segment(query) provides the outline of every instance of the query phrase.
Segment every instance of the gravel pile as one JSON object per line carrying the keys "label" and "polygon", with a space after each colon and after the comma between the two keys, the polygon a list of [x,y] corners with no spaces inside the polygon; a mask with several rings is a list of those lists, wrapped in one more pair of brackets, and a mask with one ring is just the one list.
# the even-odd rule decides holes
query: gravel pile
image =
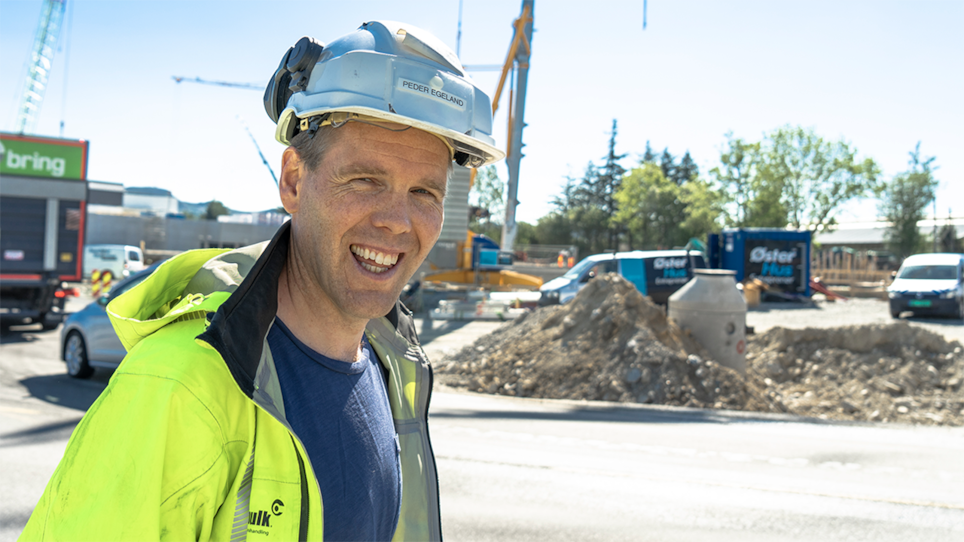
{"label": "gravel pile", "polygon": [[595,278],[570,302],[564,305],[541,308],[501,327],[438,364],[439,382],[480,392],[527,397],[650,403],[668,405],[782,411],[777,402],[768,397],[765,391],[734,371],[708,359],[706,352],[691,336],[666,317],[664,310],[639,293],[633,285],[617,275],[609,274]]}
{"label": "gravel pile", "polygon": [[874,421],[894,421],[925,424],[964,425],[964,353],[958,341],[949,342],[936,333],[901,322],[892,324],[852,326],[835,329],[795,329],[775,328],[749,340],[747,379],[762,382],[769,393],[791,413],[827,418]]}
{"label": "gravel pile", "polygon": [[705,350],[686,332],[665,316],[665,312],[618,275],[610,274],[595,278],[568,304],[539,309],[508,323],[437,364],[439,382],[477,392],[525,397],[645,403],[694,407],[787,413],[824,418],[951,425],[964,425],[964,353],[958,341],[950,342],[932,332],[901,323],[828,329],[774,329],[748,338],[747,375],[740,374],[709,359]]}

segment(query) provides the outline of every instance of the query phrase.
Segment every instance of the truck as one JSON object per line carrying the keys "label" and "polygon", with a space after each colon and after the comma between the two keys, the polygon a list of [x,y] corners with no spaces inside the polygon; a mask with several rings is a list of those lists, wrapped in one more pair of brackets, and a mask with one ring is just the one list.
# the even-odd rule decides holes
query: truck
{"label": "truck", "polygon": [[708,236],[709,268],[732,270],[736,272],[735,279],[738,283],[748,279],[758,279],[767,284],[769,296],[783,300],[796,300],[807,299],[811,296],[810,279],[810,266],[812,235],[811,231],[797,231],[774,228],[724,229],[721,233],[713,233]]}
{"label": "truck", "polygon": [[63,317],[66,283],[82,281],[87,195],[87,171],[89,142],[82,140],[59,139],[20,134],[0,133],[0,318],[5,326],[14,323],[41,323],[45,329],[57,328]]}

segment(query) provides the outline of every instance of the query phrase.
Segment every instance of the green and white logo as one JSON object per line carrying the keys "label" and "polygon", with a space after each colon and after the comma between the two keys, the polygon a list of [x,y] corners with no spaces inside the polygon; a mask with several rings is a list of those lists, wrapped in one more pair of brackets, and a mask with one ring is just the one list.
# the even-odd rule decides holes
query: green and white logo
{"label": "green and white logo", "polygon": [[83,179],[85,147],[76,145],[69,145],[28,140],[14,139],[5,137],[0,139],[0,173],[64,179]]}

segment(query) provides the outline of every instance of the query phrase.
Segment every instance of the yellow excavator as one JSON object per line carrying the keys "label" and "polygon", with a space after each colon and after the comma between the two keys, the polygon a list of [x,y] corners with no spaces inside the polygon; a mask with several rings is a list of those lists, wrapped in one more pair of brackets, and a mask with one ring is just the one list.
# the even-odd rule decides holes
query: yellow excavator
{"label": "yellow excavator", "polygon": [[483,235],[468,231],[466,241],[458,244],[458,268],[454,270],[443,270],[427,274],[422,280],[426,282],[440,282],[481,287],[489,290],[504,291],[520,289],[531,289],[536,290],[543,284],[543,280],[539,277],[504,269],[505,265],[512,265],[512,254],[500,251],[497,243]]}

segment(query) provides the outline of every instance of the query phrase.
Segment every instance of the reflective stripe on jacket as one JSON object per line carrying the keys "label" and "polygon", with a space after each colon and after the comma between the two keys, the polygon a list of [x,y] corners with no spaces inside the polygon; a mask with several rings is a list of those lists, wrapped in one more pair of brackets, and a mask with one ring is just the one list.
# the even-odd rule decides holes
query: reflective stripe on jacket
{"label": "reflective stripe on jacket", "polygon": [[[129,352],[104,391],[75,429],[62,459],[19,540],[321,540],[323,535],[323,499],[313,471],[325,465],[311,465],[303,446],[286,421],[278,377],[266,337],[277,311],[277,280],[287,257],[290,227],[286,223],[271,242],[235,250],[208,249],[187,252],[162,264],[149,278],[113,301],[107,308],[116,332]],[[411,315],[400,303],[385,317],[370,321],[365,332],[388,373],[389,399],[401,448],[402,504],[394,540],[441,540],[436,468],[428,435],[427,414],[432,384],[431,368],[417,340]]]}

